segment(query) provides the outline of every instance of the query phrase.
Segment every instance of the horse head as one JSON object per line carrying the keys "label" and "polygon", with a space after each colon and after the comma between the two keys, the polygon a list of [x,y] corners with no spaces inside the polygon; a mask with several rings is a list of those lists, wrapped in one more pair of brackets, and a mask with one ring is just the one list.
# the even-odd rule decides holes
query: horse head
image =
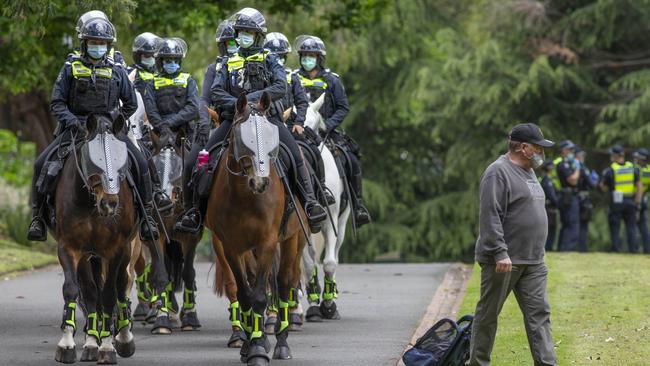
{"label": "horse head", "polygon": [[120,115],[113,121],[109,116],[101,114],[91,114],[87,117],[86,126],[87,130],[86,141],[81,148],[81,173],[95,199],[95,203],[101,216],[112,216],[118,213],[119,201],[119,193],[121,182],[124,178],[127,165],[128,152],[126,144],[116,138],[116,134],[121,133],[126,123],[125,119]]}
{"label": "horse head", "polygon": [[310,102],[307,111],[305,118],[304,126],[309,128],[316,132],[321,131],[326,131],[326,127],[324,119],[319,111],[324,103],[325,93],[323,93],[315,102]]}
{"label": "horse head", "polygon": [[266,115],[271,105],[269,93],[263,92],[258,102],[250,104],[247,97],[243,92],[237,100],[231,139],[234,157],[241,169],[240,175],[247,176],[249,188],[256,194],[264,193],[270,182],[269,178],[273,161],[277,158],[279,147],[279,134],[278,127],[268,121]]}

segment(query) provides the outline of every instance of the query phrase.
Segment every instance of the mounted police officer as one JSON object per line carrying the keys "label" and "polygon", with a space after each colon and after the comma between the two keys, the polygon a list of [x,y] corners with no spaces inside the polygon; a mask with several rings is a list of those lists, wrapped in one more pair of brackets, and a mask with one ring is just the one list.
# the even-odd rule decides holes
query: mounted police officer
{"label": "mounted police officer", "polygon": [[357,227],[370,222],[371,218],[363,204],[362,193],[362,178],[359,160],[360,156],[358,146],[352,139],[337,129],[349,112],[348,100],[342,83],[338,75],[325,68],[326,49],[324,44],[320,38],[312,36],[299,36],[295,42],[296,48],[300,58],[300,68],[293,72],[298,75],[310,101],[313,102],[324,93],[326,94],[325,100],[320,112],[323,117],[327,128],[326,136],[330,138],[347,150],[350,162],[349,177],[353,191],[354,212]]}
{"label": "mounted police officer", "polygon": [[[75,28],[78,37],[79,39],[84,24],[88,21],[92,19],[97,18],[103,19],[110,22],[108,18],[105,13],[99,10],[91,10],[81,15],[78,19]],[[106,58],[110,61],[112,61],[126,67],[126,64],[122,55],[120,51],[114,49],[114,43],[117,41],[114,39],[109,50],[108,50]],[[72,53],[68,54],[66,61],[72,61],[72,57],[77,57],[81,55],[81,49],[75,49]]]}
{"label": "mounted police officer", "polygon": [[576,250],[579,237],[580,205],[577,186],[579,181],[581,170],[581,163],[575,159],[575,144],[568,140],[560,142],[562,160],[556,167],[556,173],[561,186],[560,193],[560,218],[562,226],[560,232],[558,246],[558,251],[572,251]]}
{"label": "mounted police officer", "polygon": [[577,186],[579,199],[579,226],[578,251],[583,252],[588,252],[589,221],[591,221],[593,214],[593,203],[591,199],[591,190],[595,189],[598,185],[599,177],[596,171],[589,169],[586,165],[586,152],[576,145],[575,150],[575,158],[580,164],[580,175]]}
{"label": "mounted police officer", "polygon": [[619,145],[615,145],[610,150],[610,158],[612,162],[610,166],[604,170],[600,184],[601,191],[610,193],[610,204],[608,216],[612,246],[611,251],[616,252],[621,252],[620,237],[620,223],[622,219],[625,223],[629,251],[635,254],[638,250],[636,230],[636,224],[638,220],[637,214],[640,208],[643,189],[638,171],[631,162],[625,160],[625,155],[624,148]]}
{"label": "mounted police officer", "polygon": [[541,186],[544,191],[546,199],[545,207],[548,221],[548,233],[545,245],[546,252],[553,250],[553,244],[554,244],[557,231],[557,222],[559,201],[552,177],[554,168],[554,164],[552,160],[547,160],[541,167],[541,176],[538,178]]}
{"label": "mounted police officer", "polygon": [[137,91],[144,96],[145,84],[149,81],[153,80],[156,72],[156,62],[155,55],[159,46],[163,39],[150,32],[146,32],[135,37],[132,47],[132,55],[134,63],[128,70],[130,74],[135,72],[133,84]]}
{"label": "mounted police officer", "polygon": [[[305,134],[304,122],[309,105],[304,88],[303,88],[298,75],[293,73],[291,69],[285,67],[287,78],[288,87],[286,96],[282,101],[283,119],[285,118],[284,113],[289,113],[285,122],[295,138],[306,143],[316,160],[313,168],[320,182],[320,186],[325,188],[325,171],[323,161],[318,146],[321,141],[317,134],[310,130]],[[275,32],[267,34],[265,41],[264,48],[278,57],[278,61],[282,66],[286,66],[286,60],[288,55],[291,51],[291,46],[287,38],[284,34]],[[324,188],[321,197],[321,204],[326,205],[334,204],[335,200],[330,191]]]}
{"label": "mounted police officer", "polygon": [[[108,51],[115,40],[116,34],[114,27],[109,21],[102,18],[93,18],[84,23],[79,36],[81,40],[81,56],[74,57],[63,66],[53,88],[51,107],[52,112],[59,122],[55,139],[35,160],[32,187],[32,212],[33,218],[28,231],[28,240],[45,240],[47,232],[45,222],[41,214],[45,196],[39,193],[35,185],[45,162],[60,145],[69,143],[73,135],[83,133],[87,116],[91,113],[109,114],[114,118],[120,111],[119,101],[123,103],[121,111],[128,118],[137,108],[135,92],[123,67],[108,58]],[[144,211],[139,234],[145,239],[156,240],[158,233],[155,221],[151,218],[152,198],[152,189],[146,159],[122,132],[116,137],[125,142],[132,155],[136,158],[140,173],[134,175],[139,193],[143,201]]]}
{"label": "mounted police officer", "polygon": [[[144,100],[147,114],[155,132],[161,137],[161,141],[167,140],[173,136],[175,132],[182,131],[188,141],[192,142],[192,154],[197,154],[207,139],[210,130],[208,121],[199,118],[200,103],[198,93],[198,86],[189,73],[182,72],[182,61],[187,51],[187,46],[181,38],[168,38],[163,40],[156,54],[156,62],[159,73],[155,75],[154,79],[146,84],[146,88]],[[192,200],[191,192],[183,189],[184,203]]]}
{"label": "mounted police officer", "polygon": [[[206,69],[203,81],[201,100],[205,107],[209,108],[208,110],[210,118],[214,121],[218,121],[218,115],[216,106],[212,104],[211,95],[211,87],[218,71],[221,67],[223,62],[227,62],[228,58],[236,54],[239,47],[236,41],[235,32],[230,18],[221,22],[218,27],[216,33],[215,38],[219,52],[219,54],[216,58],[215,62],[211,63]],[[191,165],[189,171],[185,173],[191,175]],[[189,175],[187,180],[189,181]]]}
{"label": "mounted police officer", "polygon": [[648,200],[647,194],[650,189],[650,166],[648,163],[650,160],[650,152],[645,148],[640,148],[635,153],[635,165],[639,171],[641,183],[643,186],[643,194],[637,225],[642,239],[643,249],[645,253],[650,253],[650,234],[648,230],[647,216]]}
{"label": "mounted police officer", "polygon": [[[277,61],[277,56],[266,53],[262,48],[266,32],[265,19],[260,12],[252,8],[244,8],[233,16],[232,23],[235,30],[239,49],[237,54],[229,58],[227,62],[222,64],[214,80],[212,87],[211,103],[219,108],[221,124],[212,135],[206,146],[208,150],[225,139],[234,117],[236,100],[241,93],[247,93],[249,101],[255,102],[264,92],[268,93],[274,105],[285,96],[287,88],[286,75],[282,66]],[[320,223],[326,218],[325,209],[316,201],[310,178],[301,153],[295,141],[281,119],[282,112],[276,107],[270,109],[268,119],[278,127],[281,142],[289,148],[296,162],[300,196],[311,228],[315,231],[319,230]],[[200,208],[195,204],[181,219],[177,227],[181,231],[191,231],[200,226],[202,219]],[[190,154],[191,161],[196,161],[196,155]]]}

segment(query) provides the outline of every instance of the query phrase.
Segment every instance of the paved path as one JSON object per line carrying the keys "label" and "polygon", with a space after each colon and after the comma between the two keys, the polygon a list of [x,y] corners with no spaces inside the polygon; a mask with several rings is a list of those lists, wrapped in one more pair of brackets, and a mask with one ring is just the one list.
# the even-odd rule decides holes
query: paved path
{"label": "paved path", "polygon": [[[342,265],[337,275],[340,293],[338,304],[342,319],[318,324],[306,323],[301,332],[292,332],[288,339],[295,359],[288,361],[271,361],[274,365],[301,366],[362,366],[395,365],[405,345],[407,344],[448,268],[447,264],[383,264],[379,265]],[[61,294],[62,274],[59,270],[35,273],[0,283],[0,366],[37,365],[54,365],[55,348],[60,336],[59,328],[63,304]],[[230,334],[227,319],[227,301],[218,298],[211,292],[212,274],[208,275],[210,263],[200,263],[197,270],[198,300],[198,314],[203,326],[199,332],[183,333],[177,330],[170,336],[152,336],[148,329],[139,324],[134,327],[137,351],[131,359],[118,359],[119,365],[181,365],[240,366],[238,351],[226,348],[225,343]],[[81,330],[76,336],[79,357],[83,341]],[[78,316],[78,328],[83,329],[83,320]]]}

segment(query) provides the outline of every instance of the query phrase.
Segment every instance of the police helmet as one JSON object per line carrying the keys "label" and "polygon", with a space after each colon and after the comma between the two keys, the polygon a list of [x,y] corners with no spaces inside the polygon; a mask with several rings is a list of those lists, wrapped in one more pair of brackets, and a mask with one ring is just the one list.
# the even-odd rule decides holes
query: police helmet
{"label": "police helmet", "polygon": [[173,38],[166,38],[162,40],[155,56],[157,59],[166,57],[173,58],[184,58],[188,48],[186,43],[183,39],[175,37]]}
{"label": "police helmet", "polygon": [[253,8],[247,7],[240,10],[232,17],[232,21],[233,27],[236,31],[243,30],[247,30],[255,32],[262,34],[266,34],[267,31],[265,18],[259,11]]}
{"label": "police helmet", "polygon": [[116,41],[116,33],[115,28],[108,20],[101,18],[92,18],[84,23],[79,34],[79,39],[84,40],[95,40],[106,41],[109,43]]}
{"label": "police helmet", "polygon": [[108,21],[109,20],[105,13],[99,10],[91,10],[81,15],[78,19],[75,29],[78,35],[79,34],[80,34],[83,27],[84,23],[91,19],[96,18],[100,18],[104,19]]}
{"label": "police helmet", "polygon": [[326,56],[326,48],[324,43],[319,37],[308,35],[302,35],[298,36],[294,42],[294,45],[298,53],[298,54],[309,53],[316,53],[323,57]]}
{"label": "police helmet", "polygon": [[221,22],[218,27],[216,33],[215,38],[217,43],[226,42],[230,40],[234,40],[236,37],[235,30],[233,26],[232,20],[228,19]]}
{"label": "police helmet", "polygon": [[620,145],[616,144],[609,149],[610,154],[615,155],[623,154],[625,151],[625,149]]}
{"label": "police helmet", "polygon": [[264,48],[275,54],[285,55],[291,52],[291,46],[287,38],[284,34],[277,32],[274,32],[267,34],[265,39]]}
{"label": "police helmet", "polygon": [[635,155],[639,158],[647,161],[650,160],[650,152],[645,148],[639,148],[635,153]]}

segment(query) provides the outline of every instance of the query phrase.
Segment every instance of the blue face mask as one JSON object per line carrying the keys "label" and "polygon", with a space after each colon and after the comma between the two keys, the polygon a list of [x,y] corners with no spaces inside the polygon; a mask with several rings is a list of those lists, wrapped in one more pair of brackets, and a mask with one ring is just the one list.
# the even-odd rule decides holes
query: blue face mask
{"label": "blue face mask", "polygon": [[234,54],[238,52],[239,47],[236,43],[234,44],[228,44],[227,49],[228,54]]}
{"label": "blue face mask", "polygon": [[180,65],[178,63],[174,62],[170,63],[165,63],[163,66],[164,71],[168,74],[173,74],[179,70],[180,69]]}
{"label": "blue face mask", "polygon": [[155,64],[155,58],[153,57],[149,57],[145,58],[141,58],[141,64],[147,68],[152,68]]}
{"label": "blue face mask", "polygon": [[88,45],[87,48],[87,55],[94,59],[101,59],[107,52],[108,47],[104,44],[105,45]]}
{"label": "blue face mask", "polygon": [[254,42],[255,38],[254,34],[249,33],[241,31],[238,33],[237,42],[240,47],[246,49],[252,46]]}
{"label": "blue face mask", "polygon": [[316,66],[317,62],[317,58],[312,56],[303,56],[301,59],[301,64],[303,68],[307,71],[312,71]]}

